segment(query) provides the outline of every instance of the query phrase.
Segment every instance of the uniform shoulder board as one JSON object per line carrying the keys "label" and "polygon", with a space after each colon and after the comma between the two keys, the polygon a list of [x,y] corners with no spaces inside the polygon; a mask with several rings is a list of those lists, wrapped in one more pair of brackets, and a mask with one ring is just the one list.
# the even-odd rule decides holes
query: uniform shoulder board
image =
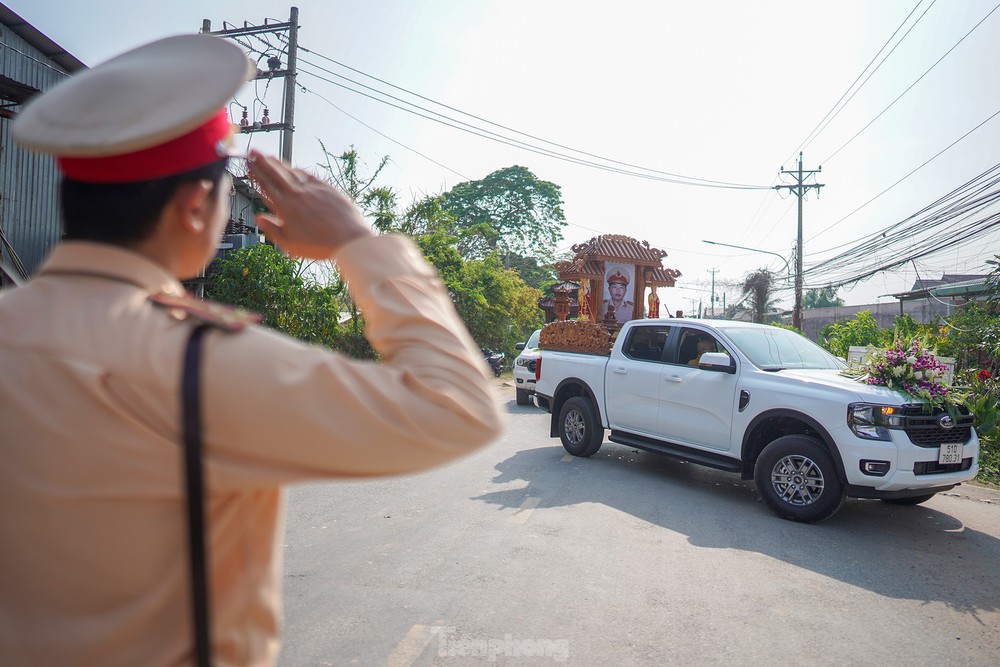
{"label": "uniform shoulder board", "polygon": [[169,315],[175,319],[182,320],[190,319],[202,323],[230,332],[238,332],[250,325],[259,324],[263,318],[259,315],[213,302],[205,301],[188,295],[181,296],[163,293],[150,295],[149,299],[153,304],[166,309]]}

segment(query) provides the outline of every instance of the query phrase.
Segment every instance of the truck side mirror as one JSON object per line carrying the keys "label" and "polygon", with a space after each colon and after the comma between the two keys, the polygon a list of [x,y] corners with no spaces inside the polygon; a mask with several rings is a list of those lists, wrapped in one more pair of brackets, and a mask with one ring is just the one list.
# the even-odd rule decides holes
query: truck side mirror
{"label": "truck side mirror", "polygon": [[516,343],[515,345],[515,349],[520,351],[521,350],[525,349],[525,343],[521,342],[522,343]]}
{"label": "truck side mirror", "polygon": [[700,369],[731,374],[735,374],[736,370],[736,365],[734,360],[724,353],[712,352],[701,355],[698,365]]}

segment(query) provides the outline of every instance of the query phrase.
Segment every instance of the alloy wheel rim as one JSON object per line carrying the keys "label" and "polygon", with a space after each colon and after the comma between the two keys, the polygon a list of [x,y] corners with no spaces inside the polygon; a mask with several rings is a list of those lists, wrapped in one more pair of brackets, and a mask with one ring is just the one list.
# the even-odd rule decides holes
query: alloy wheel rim
{"label": "alloy wheel rim", "polygon": [[822,472],[818,465],[808,457],[800,455],[788,455],[779,460],[773,467],[771,475],[772,486],[777,496],[785,503],[799,507],[809,506],[817,502],[822,495],[825,488],[825,480]]}
{"label": "alloy wheel rim", "polygon": [[571,410],[566,416],[564,422],[564,428],[567,438],[571,444],[576,445],[582,442],[585,432],[585,424],[581,413],[576,410]]}

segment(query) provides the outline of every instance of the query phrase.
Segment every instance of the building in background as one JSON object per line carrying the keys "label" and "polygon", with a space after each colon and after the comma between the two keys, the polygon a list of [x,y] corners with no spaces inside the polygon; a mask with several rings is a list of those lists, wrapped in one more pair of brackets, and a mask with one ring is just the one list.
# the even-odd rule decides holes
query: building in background
{"label": "building in background", "polygon": [[[4,5],[0,3],[0,266],[24,279],[34,273],[61,234],[58,194],[59,173],[52,157],[28,152],[13,143],[10,136],[11,122],[26,102],[36,95],[47,90],[71,74],[85,68],[84,64]],[[9,285],[12,279],[0,270],[0,285]]]}
{"label": "building in background", "polygon": [[[32,97],[49,89],[70,75],[86,68],[84,64],[0,2],[0,287],[11,285],[14,279],[25,280],[35,273],[61,235],[58,187],[60,175],[53,157],[25,151],[10,139],[11,121]],[[230,216],[217,256],[222,257],[235,250],[259,243],[261,238],[254,222],[254,214],[262,208],[260,199],[243,174],[234,174],[234,186],[230,195]],[[188,286],[200,295],[205,281],[212,279],[210,275],[189,282]]]}
{"label": "building in background", "polygon": [[[925,324],[954,315],[955,310],[971,300],[981,300],[987,297],[987,275],[943,274],[940,279],[921,279],[916,281],[910,291],[890,294],[898,303],[883,303],[804,309],[802,332],[813,341],[818,340],[823,328],[840,320],[853,318],[861,311],[870,311],[881,328],[893,328],[897,317],[908,313],[916,323]],[[790,324],[790,310],[783,314],[782,321]]]}

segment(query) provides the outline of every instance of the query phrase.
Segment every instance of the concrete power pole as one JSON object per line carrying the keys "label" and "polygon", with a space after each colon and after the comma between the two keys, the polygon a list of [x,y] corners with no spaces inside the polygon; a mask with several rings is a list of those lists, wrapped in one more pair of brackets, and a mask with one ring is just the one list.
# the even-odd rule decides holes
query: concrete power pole
{"label": "concrete power pole", "polygon": [[798,198],[797,242],[795,256],[796,265],[795,280],[795,302],[792,321],[792,326],[801,330],[802,325],[803,249],[803,199],[806,192],[810,189],[815,188],[818,196],[819,189],[825,186],[818,183],[804,184],[805,179],[814,174],[821,172],[821,166],[816,170],[803,170],[802,154],[800,151],[797,170],[792,171],[781,169],[779,173],[791,175],[795,180],[795,184],[775,185],[774,190],[787,189]]}
{"label": "concrete power pole", "polygon": [[712,274],[711,291],[711,317],[715,317],[715,304],[717,299],[715,293],[715,274],[720,270],[714,269],[707,270]]}
{"label": "concrete power pole", "polygon": [[290,165],[292,158],[297,57],[298,7],[291,7],[289,21],[285,23],[269,23],[265,20],[264,25],[251,25],[246,21],[242,27],[211,31],[211,20],[204,18],[201,33],[234,39],[246,48],[251,48],[239,40],[240,37],[269,33],[276,34],[284,33],[287,46],[287,61],[283,70],[277,54],[267,58],[267,71],[258,69],[255,79],[271,79],[280,77],[284,78],[282,123],[263,123],[255,121],[239,128],[242,133],[281,131],[279,152],[282,160]]}

